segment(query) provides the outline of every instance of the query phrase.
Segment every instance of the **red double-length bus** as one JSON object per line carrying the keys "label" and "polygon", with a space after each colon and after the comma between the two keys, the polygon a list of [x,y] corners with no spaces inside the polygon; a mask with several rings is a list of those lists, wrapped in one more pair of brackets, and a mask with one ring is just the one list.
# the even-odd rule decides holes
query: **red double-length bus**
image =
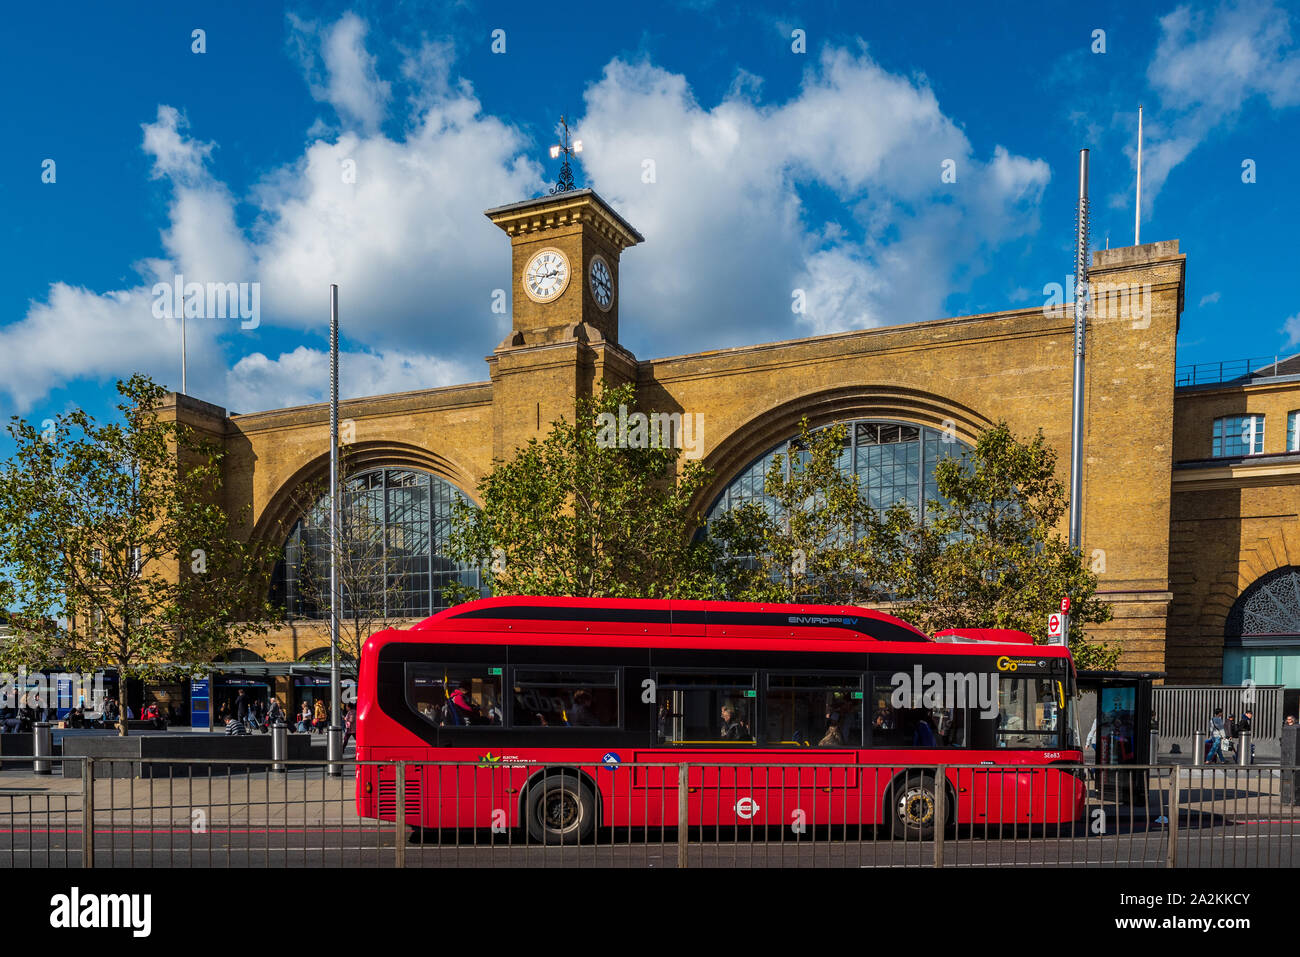
{"label": "red double-length bus", "polygon": [[[396,819],[396,762],[448,762],[404,766],[403,810],[407,824],[425,828],[525,827],[531,838],[548,843],[586,842],[597,827],[677,826],[679,766],[688,765],[688,825],[787,826],[793,807],[807,825],[884,825],[893,835],[930,837],[944,805],[944,824],[1062,824],[1083,814],[1086,787],[1068,767],[1082,760],[1074,708],[1075,672],[1066,648],[1035,645],[1028,634],[997,630],[948,631],[932,638],[898,618],[857,607],[664,600],[495,597],[451,607],[408,629],[376,632],[363,647],[358,687],[356,806],[361,817]],[[948,767],[942,806],[931,765]]]}

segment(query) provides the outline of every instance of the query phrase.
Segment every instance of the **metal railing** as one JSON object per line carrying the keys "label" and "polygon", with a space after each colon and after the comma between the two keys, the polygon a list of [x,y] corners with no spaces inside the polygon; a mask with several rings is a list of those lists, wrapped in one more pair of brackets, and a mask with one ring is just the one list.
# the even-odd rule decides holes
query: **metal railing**
{"label": "metal railing", "polygon": [[[949,764],[902,768],[852,764],[634,763],[584,765],[524,762],[384,762],[344,763],[342,776],[330,776],[327,761],[287,761],[279,772],[267,761],[60,758],[64,777],[35,777],[20,759],[5,758],[0,778],[0,864],[12,867],[335,867],[659,867],[736,866],[971,867],[1004,866],[1138,867],[1295,867],[1300,769],[1260,766],[1027,767]],[[358,781],[370,815],[358,815]]]}
{"label": "metal railing", "polygon": [[1283,357],[1273,356],[1177,366],[1175,372],[1175,387],[1217,384],[1244,379],[1261,370],[1278,366]]}

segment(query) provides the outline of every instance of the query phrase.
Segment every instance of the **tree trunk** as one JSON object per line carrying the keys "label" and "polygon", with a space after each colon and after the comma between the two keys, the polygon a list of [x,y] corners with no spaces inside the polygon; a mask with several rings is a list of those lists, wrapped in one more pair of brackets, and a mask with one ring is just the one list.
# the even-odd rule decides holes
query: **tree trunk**
{"label": "tree trunk", "polygon": [[119,677],[118,684],[118,705],[119,714],[117,726],[119,737],[124,737],[128,735],[127,703],[126,698],[127,685],[126,670],[122,661],[118,661],[117,668]]}

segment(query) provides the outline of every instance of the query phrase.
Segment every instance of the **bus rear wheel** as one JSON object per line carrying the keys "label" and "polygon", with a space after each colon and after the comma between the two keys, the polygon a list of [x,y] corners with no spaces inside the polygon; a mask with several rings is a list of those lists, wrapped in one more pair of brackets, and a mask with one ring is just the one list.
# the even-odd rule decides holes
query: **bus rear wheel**
{"label": "bus rear wheel", "polygon": [[937,816],[936,783],[933,775],[913,773],[904,775],[891,789],[887,807],[890,831],[890,836],[894,838],[929,840],[934,836]]}
{"label": "bus rear wheel", "polygon": [[549,845],[571,845],[581,843],[593,832],[595,824],[595,801],[589,788],[577,778],[570,775],[555,775],[540,780],[529,789],[526,804],[527,831],[532,839]]}

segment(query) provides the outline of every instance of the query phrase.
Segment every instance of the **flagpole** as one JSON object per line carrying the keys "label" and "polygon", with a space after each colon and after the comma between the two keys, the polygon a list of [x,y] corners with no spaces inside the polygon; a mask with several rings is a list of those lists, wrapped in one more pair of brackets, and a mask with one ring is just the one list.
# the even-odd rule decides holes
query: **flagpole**
{"label": "flagpole", "polygon": [[182,308],[180,319],[181,329],[181,348],[182,370],[181,393],[187,395],[187,382],[186,378],[187,364],[186,333],[185,316]]}
{"label": "flagpole", "polygon": [[[1086,318],[1089,295],[1088,270],[1089,216],[1088,176],[1089,168],[1089,151],[1084,149],[1079,152],[1079,174],[1076,230],[1074,317],[1074,347],[1072,429],[1069,511],[1069,547],[1073,552],[1082,549],[1081,532],[1085,351]],[[1068,647],[1070,615],[1065,613],[1063,643]]]}
{"label": "flagpole", "polygon": [[331,704],[327,741],[328,774],[332,776],[341,775],[342,745],[342,728],[339,722],[340,692],[340,676],[338,655],[339,617],[339,596],[338,573],[339,552],[338,541],[339,522],[338,361],[338,285],[331,283],[330,292],[330,529],[330,683]]}
{"label": "flagpole", "polygon": [[1140,245],[1141,201],[1142,144],[1142,131],[1143,109],[1140,104],[1139,109],[1139,122],[1138,135],[1137,158],[1136,200],[1135,219],[1135,236],[1134,245]]}

